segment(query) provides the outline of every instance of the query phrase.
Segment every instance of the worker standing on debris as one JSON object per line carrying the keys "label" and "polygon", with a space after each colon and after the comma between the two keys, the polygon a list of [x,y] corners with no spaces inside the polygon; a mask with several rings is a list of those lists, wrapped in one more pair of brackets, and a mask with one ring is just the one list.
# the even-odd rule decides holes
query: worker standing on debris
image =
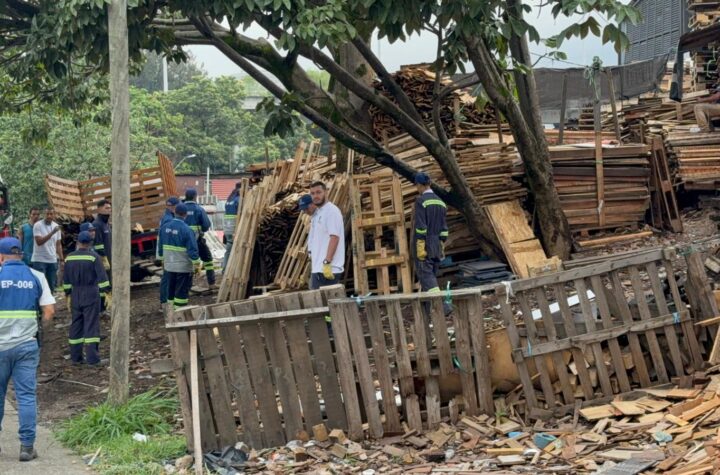
{"label": "worker standing on debris", "polygon": [[414,220],[415,224],[414,239],[416,255],[416,271],[422,291],[433,292],[440,292],[437,280],[437,274],[439,270],[439,265],[444,256],[444,244],[448,237],[448,230],[446,222],[446,204],[432,191],[430,177],[425,173],[418,173],[414,179],[419,195],[415,201],[414,214]]}
{"label": "worker standing on debris", "polygon": [[103,266],[108,273],[111,267],[112,254],[112,240],[111,227],[109,222],[112,211],[112,206],[109,200],[103,199],[97,202],[97,212],[96,217],[92,224],[95,229],[95,234],[94,249],[101,258]]}
{"label": "worker standing on debris", "polygon": [[216,281],[213,258],[203,234],[209,231],[211,224],[208,216],[206,212],[200,205],[195,202],[197,195],[197,191],[192,188],[188,188],[185,194],[185,205],[187,208],[187,215],[185,221],[195,235],[199,254],[206,272],[207,283],[210,288],[214,287]]}
{"label": "worker standing on debris", "polygon": [[[176,197],[171,197],[166,200],[166,208],[160,222],[158,229],[161,230],[164,225],[172,221],[175,217],[175,208],[181,201]],[[162,274],[160,284],[160,297],[161,303],[167,302],[168,282],[166,273]],[[156,257],[159,257],[159,244],[156,250]],[[158,241],[159,243],[159,236]]]}
{"label": "worker standing on debris", "polygon": [[55,210],[51,207],[47,207],[45,211],[45,218],[36,222],[33,227],[34,246],[31,260],[31,264],[34,269],[44,274],[51,289],[54,293],[57,287],[57,280],[58,268],[63,262],[63,254],[61,228],[54,220],[55,216]]}
{"label": "worker standing on debris", "polygon": [[225,211],[223,219],[223,227],[226,250],[223,262],[223,272],[226,267],[233,244],[233,238],[237,223],[238,212],[241,205],[241,199],[239,194],[242,184],[241,182],[237,182],[234,189],[228,197],[225,204]]}
{"label": "worker standing on debris", "polygon": [[327,186],[322,182],[318,181],[311,184],[310,189],[311,202],[308,202],[307,195],[301,197],[299,205],[300,209],[306,211],[311,210],[312,215],[308,241],[308,249],[311,259],[311,274],[310,289],[316,289],[338,283],[344,270],[345,250],[345,228],[342,214],[338,207],[327,200]]}
{"label": "worker standing on debris", "polygon": [[159,241],[159,257],[163,262],[164,274],[167,274],[167,295],[162,303],[173,302],[175,308],[187,305],[189,292],[192,284],[193,272],[199,273],[202,265],[197,245],[197,241],[193,232],[185,222],[188,211],[187,205],[180,203],[175,208],[175,218],[164,225],[160,232]]}
{"label": "worker standing on debris", "polygon": [[69,332],[70,356],[73,364],[80,364],[84,362],[90,366],[97,366],[102,363],[99,356],[100,328],[101,294],[104,295],[106,308],[110,309],[112,300],[110,284],[100,256],[91,249],[94,240],[88,231],[80,231],[77,240],[77,250],[68,255],[65,261],[63,284],[68,306],[71,310],[72,320]]}
{"label": "worker standing on debris", "polygon": [[33,229],[34,224],[39,220],[40,210],[36,207],[32,207],[30,210],[28,222],[22,225],[18,232],[18,238],[22,244],[23,254],[23,260],[26,265],[30,265],[34,246]]}
{"label": "worker standing on debris", "polygon": [[4,413],[4,408],[8,382],[12,377],[19,419],[20,461],[29,461],[38,457],[34,447],[36,432],[37,404],[36,395],[37,375],[40,353],[37,339],[38,327],[37,313],[41,309],[43,324],[52,320],[55,300],[43,274],[26,266],[22,261],[22,246],[17,238],[3,238],[0,243],[0,424]]}

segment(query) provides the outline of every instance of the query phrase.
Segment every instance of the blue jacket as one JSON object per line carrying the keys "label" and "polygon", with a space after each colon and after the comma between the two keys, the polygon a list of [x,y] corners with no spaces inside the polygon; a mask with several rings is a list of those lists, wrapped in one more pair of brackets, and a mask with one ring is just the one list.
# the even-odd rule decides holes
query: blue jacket
{"label": "blue jacket", "polygon": [[175,217],[173,213],[167,209],[166,208],[163,215],[162,215],[158,229],[160,229],[166,224],[171,221]]}
{"label": "blue jacket", "polygon": [[34,275],[29,267],[23,261],[6,261],[0,270],[0,351],[6,351],[18,345],[34,339],[38,329],[37,322],[40,298],[42,294],[42,286],[40,280]]}
{"label": "blue jacket", "polygon": [[98,215],[92,223],[96,231],[94,250],[101,256],[107,257],[108,261],[111,261],[111,250],[112,246],[111,233],[111,229],[109,223],[102,220],[101,215]]}
{"label": "blue jacket", "polygon": [[414,242],[418,240],[425,240],[428,259],[440,259],[442,254],[441,249],[440,242],[448,239],[448,228],[446,222],[446,214],[447,208],[445,203],[433,192],[426,192],[417,197],[415,204],[414,217],[415,223]]}
{"label": "blue jacket", "polygon": [[196,236],[185,222],[179,218],[175,218],[161,228],[160,233],[158,247],[158,253],[159,257],[164,263],[164,270],[169,272],[184,273],[193,273],[193,264],[200,262]]}
{"label": "blue jacket", "polygon": [[185,222],[195,234],[196,238],[210,229],[211,223],[205,210],[194,201],[186,201],[185,204],[188,210],[187,215],[185,218]]}
{"label": "blue jacket", "polygon": [[225,204],[225,211],[223,221],[223,231],[226,236],[230,237],[234,234],[237,223],[237,218],[240,202],[240,197],[236,194],[232,199],[228,199]]}

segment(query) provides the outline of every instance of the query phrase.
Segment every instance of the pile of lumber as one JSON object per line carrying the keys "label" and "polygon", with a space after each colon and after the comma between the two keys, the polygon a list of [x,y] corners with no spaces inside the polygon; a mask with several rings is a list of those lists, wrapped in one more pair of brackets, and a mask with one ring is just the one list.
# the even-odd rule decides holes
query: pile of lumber
{"label": "pile of lumber", "polygon": [[297,192],[288,195],[283,199],[269,206],[265,211],[260,222],[257,237],[257,249],[260,261],[257,267],[257,278],[253,280],[255,285],[265,285],[270,283],[277,272],[280,263],[288,247],[289,240],[298,220],[300,213],[297,202],[303,193]]}
{"label": "pile of lumber", "polygon": [[[422,119],[428,124],[432,123],[433,95],[436,77],[434,73],[428,69],[428,65],[418,65],[414,66],[405,66],[392,75],[394,79],[411,100],[419,112]],[[497,118],[495,110],[489,105],[480,111],[476,106],[474,97],[464,91],[457,91],[446,96],[440,107],[440,113],[442,124],[448,133],[457,128],[459,122],[466,122],[474,124],[496,124]],[[370,106],[369,110],[373,121],[373,131],[376,137],[381,140],[397,136],[404,130],[396,124],[394,120],[374,106]],[[393,97],[380,82],[376,80],[374,87],[389,99],[395,102]],[[452,83],[450,78],[441,78],[442,88]]]}
{"label": "pile of lumber", "polygon": [[596,160],[596,152],[594,144],[549,147],[555,183],[562,206],[572,230],[583,231],[602,229],[611,229],[624,226],[633,226],[643,222],[645,214],[650,204],[649,183],[650,174],[649,161],[649,147],[641,144],[614,146],[603,146],[601,161]]}
{"label": "pile of lumber", "polygon": [[715,190],[720,182],[720,133],[691,133],[688,127],[678,127],[668,134],[665,141],[670,154],[671,162],[675,165],[678,177],[684,185],[686,190]]}
{"label": "pile of lumber", "polygon": [[[695,91],[705,90],[710,88],[718,81],[717,54],[717,43],[713,42],[700,50],[692,53],[693,67],[693,87]],[[715,24],[720,20],[720,3],[716,1],[700,0],[688,0],[688,9],[690,12],[689,27],[694,30],[706,28]]]}

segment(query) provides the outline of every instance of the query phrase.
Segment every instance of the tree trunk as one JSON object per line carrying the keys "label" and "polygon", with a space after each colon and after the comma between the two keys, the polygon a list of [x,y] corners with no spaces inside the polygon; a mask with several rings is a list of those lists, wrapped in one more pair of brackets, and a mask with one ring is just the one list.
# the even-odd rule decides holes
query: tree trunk
{"label": "tree trunk", "polygon": [[470,59],[488,96],[495,106],[503,113],[509,124],[518,150],[523,160],[527,180],[530,191],[535,200],[536,211],[542,239],[546,252],[550,255],[556,255],[564,260],[569,257],[572,242],[568,222],[560,205],[560,201],[554,183],[548,148],[538,109],[536,91],[532,76],[522,78],[523,87],[518,89],[525,97],[522,102],[526,106],[525,114],[511,95],[501,93],[509,87],[488,49],[482,41],[476,38],[464,38]]}

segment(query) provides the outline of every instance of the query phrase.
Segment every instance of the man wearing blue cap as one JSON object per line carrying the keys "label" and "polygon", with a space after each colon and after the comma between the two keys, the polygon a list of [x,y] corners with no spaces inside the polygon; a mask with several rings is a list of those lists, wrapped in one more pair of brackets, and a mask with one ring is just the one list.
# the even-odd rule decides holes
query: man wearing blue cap
{"label": "man wearing blue cap", "polygon": [[[85,222],[80,224],[79,232],[88,232],[93,240],[93,242],[95,241],[96,233],[95,228],[91,222]],[[75,250],[78,250],[80,248],[76,242],[76,246]],[[93,247],[91,245],[90,250],[93,250]]]}
{"label": "man wearing blue cap", "polygon": [[415,201],[414,214],[415,229],[413,233],[414,237],[416,261],[416,271],[422,291],[433,292],[440,292],[437,277],[440,262],[443,258],[444,244],[448,237],[448,230],[446,222],[446,204],[432,191],[430,177],[425,173],[418,173],[415,177],[415,182],[419,195]]}
{"label": "man wearing blue cap", "polygon": [[[166,200],[166,208],[160,222],[158,229],[158,243],[156,251],[156,257],[159,257],[159,235],[165,225],[173,220],[175,216],[175,208],[181,201],[176,197],[171,197]],[[160,297],[161,303],[165,303],[167,301],[168,283],[167,275],[163,273],[160,283]]]}
{"label": "man wearing blue cap", "polygon": [[110,283],[101,258],[91,247],[95,241],[88,231],[80,231],[77,240],[77,250],[68,255],[65,261],[63,287],[66,297],[68,306],[71,310],[72,318],[69,334],[70,356],[73,364],[80,364],[84,362],[91,366],[97,366],[101,363],[99,354],[100,332],[101,293],[105,298],[105,305],[109,309],[111,305]]}
{"label": "man wearing blue cap", "polygon": [[43,274],[28,267],[22,260],[22,246],[19,240],[15,238],[0,239],[0,424],[4,413],[4,407],[8,383],[12,377],[19,419],[20,461],[30,461],[38,456],[34,448],[36,432],[37,407],[36,392],[37,382],[36,375],[39,362],[39,348],[36,336],[38,332],[38,312],[42,310],[43,323],[51,321],[54,313],[55,300]]}
{"label": "man wearing blue cap", "polygon": [[167,291],[166,300],[160,303],[172,302],[176,308],[188,305],[188,297],[194,273],[200,272],[201,262],[196,239],[194,234],[185,221],[188,211],[186,204],[180,203],[175,208],[175,218],[161,228],[158,246],[159,258],[163,260],[164,274],[167,274]]}
{"label": "man wearing blue cap", "polygon": [[216,278],[213,258],[203,234],[209,231],[211,223],[206,212],[200,205],[195,202],[197,195],[197,191],[192,188],[187,188],[185,195],[185,205],[187,208],[187,214],[185,221],[193,232],[196,238],[198,251],[205,270],[208,286],[212,288],[215,286]]}

